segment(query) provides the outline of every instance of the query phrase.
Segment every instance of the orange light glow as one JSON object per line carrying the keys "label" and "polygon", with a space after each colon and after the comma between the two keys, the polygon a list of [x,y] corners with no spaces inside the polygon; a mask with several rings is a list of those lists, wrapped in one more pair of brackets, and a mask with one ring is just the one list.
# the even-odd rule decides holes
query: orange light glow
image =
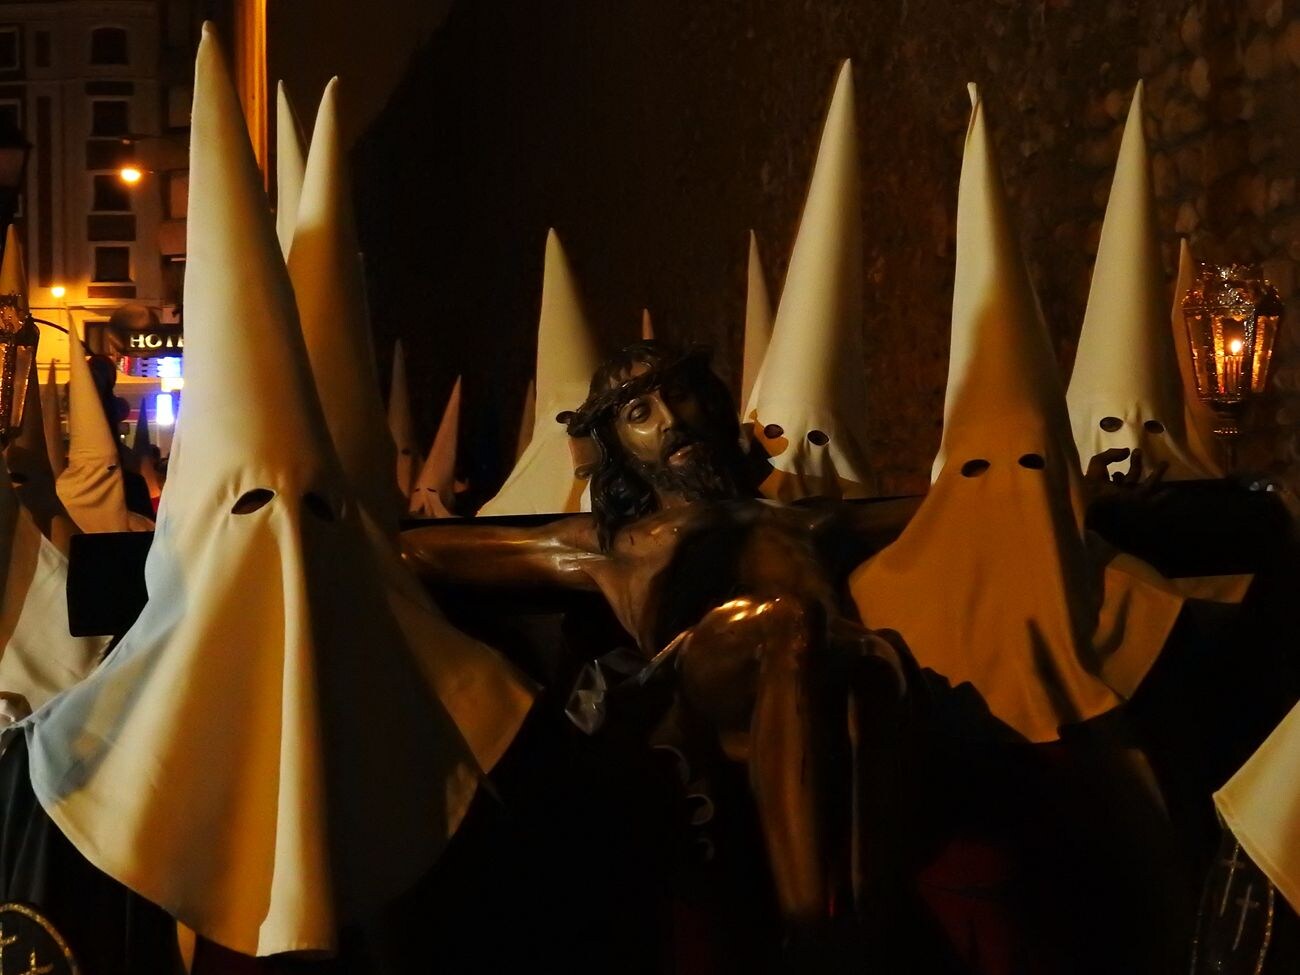
{"label": "orange light glow", "polygon": [[66,294],[66,287],[62,285],[55,285],[51,287],[51,295],[56,299],[62,299]]}
{"label": "orange light glow", "polygon": [[126,166],[119,171],[119,175],[122,181],[128,184],[133,184],[138,183],[141,179],[143,174],[141,170],[133,166]]}

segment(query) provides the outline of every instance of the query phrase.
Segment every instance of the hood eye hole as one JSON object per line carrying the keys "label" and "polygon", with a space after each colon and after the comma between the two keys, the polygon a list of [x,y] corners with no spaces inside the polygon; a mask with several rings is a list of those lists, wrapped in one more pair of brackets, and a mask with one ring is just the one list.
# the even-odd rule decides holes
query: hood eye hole
{"label": "hood eye hole", "polygon": [[117,464],[110,464],[107,468],[108,471],[115,471],[119,468]]}
{"label": "hood eye hole", "polygon": [[557,423],[567,425],[572,422],[576,415],[574,411],[566,410],[567,411],[562,411],[556,415],[555,419]]}
{"label": "hood eye hole", "polygon": [[985,473],[991,465],[989,461],[978,458],[969,460],[962,465],[960,472],[963,477],[972,478],[977,477]]}
{"label": "hood eye hole", "polygon": [[826,433],[820,430],[814,429],[807,434],[807,440],[814,445],[819,446],[824,446],[829,443],[830,438]]}
{"label": "hood eye hole", "polygon": [[412,452],[410,448],[401,448],[400,454],[404,456],[410,456]]}
{"label": "hood eye hole", "polygon": [[784,428],[778,424],[767,424],[763,429],[763,435],[768,439],[776,439],[784,436]]}
{"label": "hood eye hole", "polygon": [[1120,418],[1112,416],[1103,417],[1099,422],[1099,426],[1103,431],[1112,433],[1121,429],[1123,423]]}
{"label": "hood eye hole", "polygon": [[1042,455],[1034,453],[1027,453],[1019,458],[1018,462],[1022,467],[1033,470],[1041,470],[1045,468],[1045,460]]}
{"label": "hood eye hole", "polygon": [[1146,431],[1153,434],[1160,434],[1165,432],[1165,426],[1160,421],[1152,419],[1144,422],[1143,426]]}
{"label": "hood eye hole", "polygon": [[335,510],[324,497],[314,492],[309,492],[303,495],[303,503],[305,508],[315,516],[326,522],[333,522],[337,520],[337,516]]}
{"label": "hood eye hole", "polygon": [[257,488],[244,493],[235,503],[231,510],[232,514],[242,515],[253,513],[268,504],[275,496],[275,492],[265,488]]}
{"label": "hood eye hole", "polygon": [[27,475],[16,471],[11,471],[10,474],[12,484],[16,486],[21,486],[27,483],[28,479]]}

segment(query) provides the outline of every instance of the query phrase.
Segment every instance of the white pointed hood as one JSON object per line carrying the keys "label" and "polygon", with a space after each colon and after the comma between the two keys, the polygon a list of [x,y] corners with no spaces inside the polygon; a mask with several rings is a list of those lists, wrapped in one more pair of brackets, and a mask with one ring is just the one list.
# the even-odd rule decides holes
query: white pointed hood
{"label": "white pointed hood", "polygon": [[277,83],[276,176],[277,201],[276,214],[276,230],[282,253],[287,258],[293,238],[305,172],[305,151],[302,130],[284,84],[282,80]]}
{"label": "white pointed hood", "polygon": [[55,476],[45,438],[46,427],[42,412],[38,371],[33,360],[25,395],[24,415],[20,432],[4,451],[5,459],[15,491],[40,531],[64,554],[68,552],[71,536],[79,531],[58,496]]}
{"label": "white pointed hood", "polygon": [[151,499],[158,498],[162,491],[162,480],[154,458],[153,447],[150,436],[147,406],[148,399],[143,399],[140,404],[137,422],[134,433],[132,449],[141,475],[145,480],[149,490]]}
{"label": "white pointed hood", "polygon": [[81,340],[74,329],[69,331],[70,372],[69,387],[69,439],[67,468],[58,476],[56,484],[58,495],[72,520],[84,531],[90,533],[147,530],[153,525],[143,525],[128,512],[117,444],[104,411]]}
{"label": "white pointed hood", "polygon": [[1115,446],[1142,450],[1146,466],[1167,462],[1167,479],[1187,479],[1207,476],[1187,447],[1184,406],[1179,375],[1167,317],[1168,293],[1161,260],[1150,171],[1144,131],[1143,86],[1137,83],[1124,132],[1098,248],[1089,297],[1067,395],[1076,447],[1085,466],[1094,455]]}
{"label": "white pointed hood", "polygon": [[753,388],[770,344],[773,325],[771,305],[762,265],[756,234],[750,230],[749,237],[745,322],[743,344],[741,402],[742,410],[751,399]]}
{"label": "white pointed hood", "polygon": [[1196,275],[1196,265],[1186,238],[1181,238],[1178,271],[1175,284],[1170,324],[1172,329],[1174,349],[1180,373],[1187,449],[1194,462],[1211,477],[1222,477],[1226,474],[1219,452],[1220,448],[1213,433],[1216,422],[1214,411],[1199,398],[1192,365],[1190,341],[1184,320],[1183,303]]}
{"label": "white pointed hood", "polygon": [[[186,401],[146,572],[150,600],[104,666],[26,721],[34,794],[61,830],[93,864],[214,942],[249,955],[335,950],[340,924],[372,913],[428,870],[462,819],[480,772],[409,645],[388,578],[395,562],[379,560],[331,445],[300,330],[294,300],[236,93],[211,26],[205,26],[197,57],[192,119],[186,310]],[[266,361],[276,362],[275,382],[265,381]]]}
{"label": "white pointed hood", "polygon": [[422,464],[422,460],[415,436],[414,423],[411,413],[406,364],[402,342],[399,338],[394,346],[389,399],[387,407],[387,419],[391,438],[396,448],[396,473],[398,487],[402,497],[408,500]]}
{"label": "white pointed hood", "polygon": [[515,461],[516,465],[531,442],[535,424],[536,408],[536,388],[534,379],[530,379],[527,385],[521,412],[521,418],[516,440]]}
{"label": "white pointed hood", "polygon": [[648,308],[642,308],[640,337],[642,341],[653,341],[655,338],[655,330],[652,317]]}
{"label": "white pointed hood", "polygon": [[871,494],[871,479],[868,466],[863,341],[863,258],[855,104],[851,63],[846,60],[839,71],[768,349],[744,413],[757,439],[772,458],[773,473],[762,487],[764,495],[786,501],[814,495],[853,498]]}
{"label": "white pointed hood", "polygon": [[56,380],[57,360],[51,360],[48,370],[48,377],[41,391],[42,420],[44,425],[45,440],[49,455],[51,468],[56,478],[67,468],[67,462],[59,388]]}
{"label": "white pointed hood", "polygon": [[452,517],[451,510],[454,502],[455,480],[462,379],[457,377],[430,450],[411,496],[409,513],[418,517],[433,518]]}
{"label": "white pointed hood", "polygon": [[1296,704],[1279,726],[1243,766],[1213,797],[1224,822],[1250,858],[1265,874],[1295,911],[1300,912],[1300,704]]}
{"label": "white pointed hood", "polygon": [[[934,485],[900,538],[852,574],[850,589],[866,626],[899,630],[919,662],[957,685],[969,683],[1004,729],[1032,742],[1054,740],[1062,727],[1110,710],[1144,677],[1180,609],[1181,597],[1121,572],[1119,558],[1103,574],[1084,545],[1082,483],[1056,363],[1009,217],[980,101],[972,86],[973,105],[960,180],[950,362],[941,453]],[[1155,575],[1139,563],[1135,571]]]}
{"label": "white pointed hood", "polygon": [[67,603],[67,557],[44,537],[10,485],[9,473],[0,461],[0,691],[21,694],[34,709],[86,677],[94,669],[108,641],[102,638],[78,638],[70,636]]}
{"label": "white pointed hood", "polygon": [[316,386],[332,439],[350,486],[381,531],[395,535],[404,502],[390,477],[395,461],[392,441],[388,434],[366,305],[352,203],[350,173],[339,127],[337,77],[325,87],[314,128],[288,263]]}
{"label": "white pointed hood", "polygon": [[575,476],[571,439],[557,417],[580,406],[586,400],[592,375],[599,364],[592,333],[581,304],[573,274],[554,229],[547,236],[538,336],[535,420],[531,441],[498,494],[480,509],[479,515],[506,515],[575,512],[586,507],[583,501],[585,483]]}
{"label": "white pointed hood", "polygon": [[[24,409],[21,429],[3,451],[15,492],[40,530],[63,554],[67,552],[71,535],[78,531],[57,494],[50,450],[46,443],[46,427],[41,408],[42,394],[37,366],[33,359],[24,391]],[[11,224],[7,230],[3,260],[0,264],[0,294],[19,295],[21,314],[28,314],[27,281],[21,246],[15,226]]]}

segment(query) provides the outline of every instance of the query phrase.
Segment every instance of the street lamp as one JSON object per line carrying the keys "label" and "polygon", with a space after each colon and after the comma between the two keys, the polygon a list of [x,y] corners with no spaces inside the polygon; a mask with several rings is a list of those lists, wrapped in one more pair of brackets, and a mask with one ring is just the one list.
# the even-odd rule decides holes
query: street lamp
{"label": "street lamp", "polygon": [[129,165],[122,167],[119,171],[119,178],[125,183],[129,185],[137,184],[141,179],[143,175],[142,170],[133,165]]}

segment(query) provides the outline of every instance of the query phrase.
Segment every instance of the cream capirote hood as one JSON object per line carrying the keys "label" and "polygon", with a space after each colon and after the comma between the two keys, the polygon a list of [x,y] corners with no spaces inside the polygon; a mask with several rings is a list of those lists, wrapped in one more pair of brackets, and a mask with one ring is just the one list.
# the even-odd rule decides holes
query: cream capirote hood
{"label": "cream capirote hood", "polygon": [[[51,450],[46,441],[47,428],[42,409],[43,392],[40,387],[38,365],[33,357],[24,391],[23,417],[20,430],[4,449],[5,460],[14,489],[38,528],[62,553],[67,554],[71,536],[78,531],[58,495]],[[28,315],[27,280],[21,244],[15,227],[12,223],[7,230],[3,259],[0,263],[0,295],[18,295],[20,314]],[[58,449],[62,448],[60,431]]]}
{"label": "cream capirote hood", "polygon": [[276,148],[276,182],[277,204],[275,217],[277,236],[283,254],[287,259],[293,237],[305,173],[305,149],[301,126],[282,80],[277,85]]}
{"label": "cream capirote hood", "polygon": [[[1145,138],[1143,86],[1139,81],[1131,103],[1101,233],[1087,305],[1067,397],[1075,442],[1085,468],[1092,457],[1110,448],[1141,449],[1147,469],[1166,462],[1165,480],[1204,478],[1210,473],[1198,462],[1188,444],[1182,385],[1168,318],[1169,294],[1162,263],[1150,166]],[[1128,460],[1118,465],[1127,471]]]}
{"label": "cream capirote hood", "polygon": [[336,77],[327,84],[321,99],[308,155],[287,263],[316,387],[335,449],[354,494],[381,531],[394,536],[405,503],[391,477],[396,453],[385,415],[365,296],[352,201],[352,179],[339,127],[339,83]]}
{"label": "cream capirote hood", "polygon": [[956,685],[970,685],[1006,734],[1033,742],[1056,740],[1062,727],[1107,712],[1133,691],[1159,652],[1183,602],[1150,568],[1125,556],[1099,556],[1085,543],[1082,481],[1057,367],[1010,219],[984,118],[983,105],[972,85],[973,104],[960,179],[950,361],[938,477],[901,537],[851,574],[850,590],[867,627],[897,629],[920,663]]}
{"label": "cream capirote hood", "polygon": [[449,397],[433,442],[411,496],[409,513],[418,517],[431,518],[452,517],[451,509],[454,499],[462,379],[458,376]]}
{"label": "cream capirote hood", "polygon": [[771,458],[773,471],[760,490],[768,497],[788,501],[810,496],[857,498],[871,494],[872,481],[867,458],[867,409],[863,339],[863,258],[856,115],[851,62],[845,61],[839,70],[768,347],[744,412],[756,439]]}
{"label": "cream capirote hood", "polygon": [[741,409],[749,403],[754,385],[770,344],[773,325],[773,316],[756,234],[750,230],[748,253],[746,302],[742,360]]}
{"label": "cream capirote hood", "polygon": [[67,596],[67,560],[65,554],[43,535],[13,489],[5,465],[0,461],[0,586],[0,692],[21,694],[34,710],[87,676],[95,668],[107,643],[106,638],[78,638],[70,635]]}
{"label": "cream capirote hood", "polygon": [[45,441],[48,449],[51,468],[56,479],[66,469],[67,460],[60,395],[57,379],[57,360],[50,360],[46,383],[42,386],[40,394]]}
{"label": "cream capirote hood", "polygon": [[1295,911],[1300,912],[1300,704],[1296,704],[1279,726],[1243,766],[1214,796],[1214,801],[1225,823],[1250,858],[1265,874]]}
{"label": "cream capirote hood", "polygon": [[411,411],[405,355],[402,342],[399,338],[394,345],[390,387],[387,408],[387,420],[391,437],[396,450],[396,476],[398,488],[403,498],[408,500],[422,464]]}
{"label": "cream capirote hood", "polygon": [[118,443],[111,429],[89,366],[83,344],[74,327],[69,332],[70,363],[68,424],[69,438],[66,467],[56,480],[56,491],[68,514],[81,530],[88,533],[138,531],[152,531],[153,525],[149,519],[129,511],[126,504]]}
{"label": "cream capirote hood", "polygon": [[531,439],[499,492],[479,510],[478,515],[569,513],[587,509],[585,483],[576,476],[572,440],[558,417],[579,407],[586,399],[593,373],[599,365],[593,333],[585,315],[569,262],[554,229],[547,236],[539,321],[535,389],[535,420]]}
{"label": "cream capirote hood", "polygon": [[395,542],[399,517],[408,507],[393,484],[394,449],[381,400],[350,192],[351,181],[339,125],[339,81],[333,78],[323,93],[313,132],[288,264],[315,386],[331,439],[349,489],[361,505],[362,520],[381,566],[389,603],[406,637],[406,645],[457,724],[479,765],[486,771],[495,766],[531,706],[532,688],[497,652],[453,629],[401,562]]}
{"label": "cream capirote hood", "polygon": [[[334,451],[314,385],[290,284],[236,93],[213,30],[205,25],[197,56],[192,119],[186,282],[186,398],[146,572],[149,599],[136,622],[95,672],[15,727],[26,729],[35,796],[57,826],[90,862],[209,940],[247,955],[334,951],[341,923],[370,914],[408,888],[432,866],[461,820],[480,780],[480,770],[409,643],[391,594],[391,564],[380,560]],[[275,382],[266,382],[267,361],[276,363]]]}

